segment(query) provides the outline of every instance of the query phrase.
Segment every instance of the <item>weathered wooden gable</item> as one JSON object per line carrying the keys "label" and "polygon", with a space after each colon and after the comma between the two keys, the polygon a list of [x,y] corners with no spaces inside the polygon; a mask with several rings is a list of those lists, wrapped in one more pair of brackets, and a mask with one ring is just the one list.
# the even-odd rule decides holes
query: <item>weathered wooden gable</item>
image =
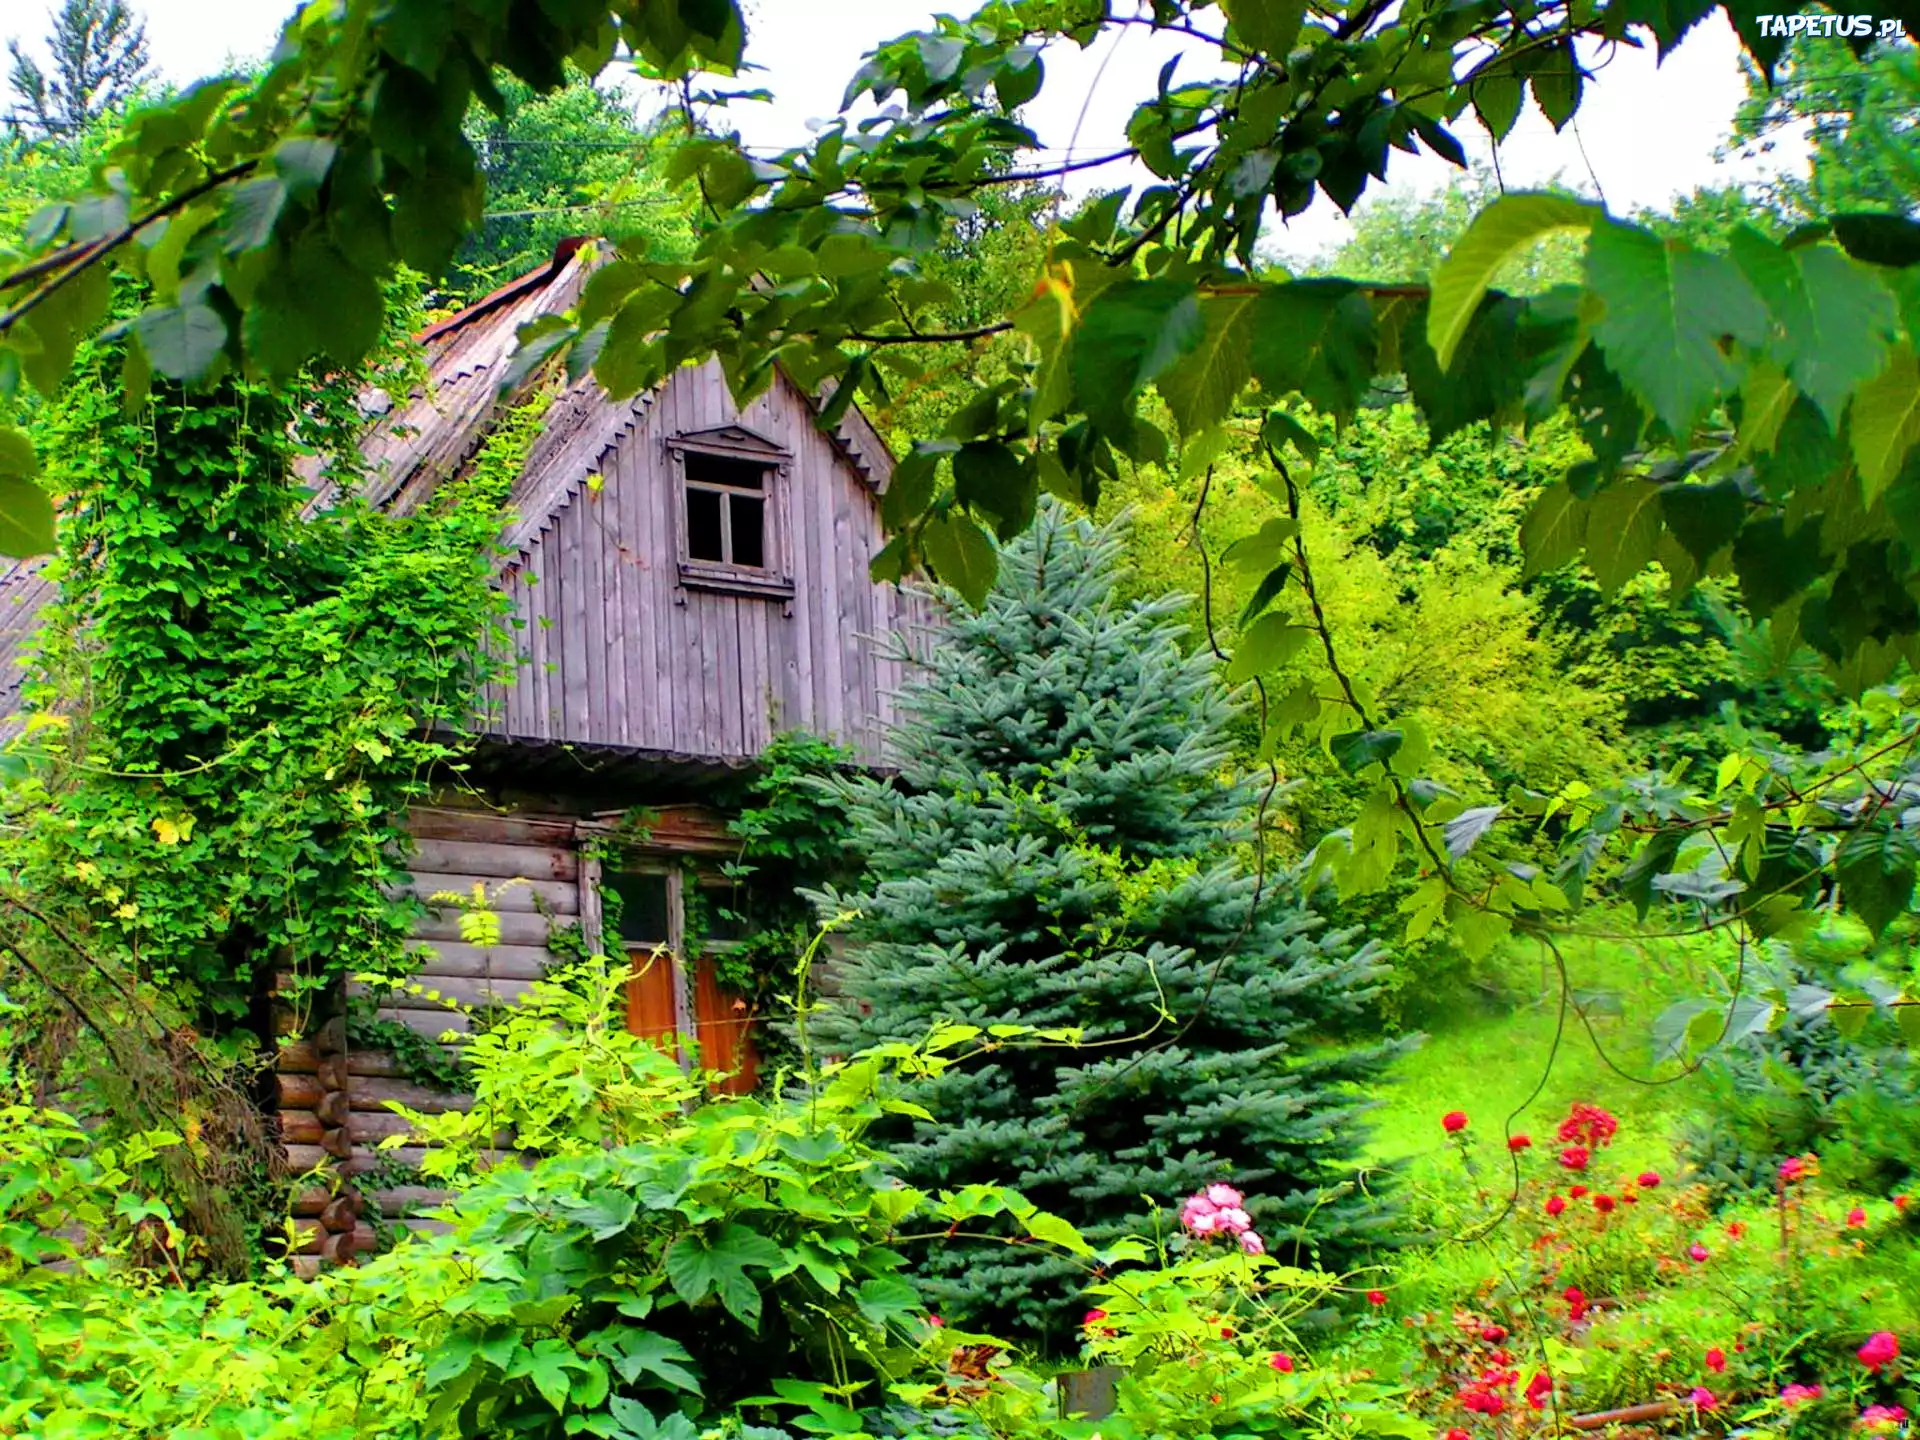
{"label": "weathered wooden gable", "polygon": [[[779,729],[799,728],[840,741],[868,763],[880,763],[900,667],[891,655],[896,635],[911,638],[928,620],[923,599],[869,577],[869,564],[884,543],[875,492],[885,479],[886,454],[872,434],[823,434],[807,397],[783,377],[742,411],[734,405],[717,363],[682,369],[652,394],[618,407],[598,394],[562,396],[516,490],[524,516],[507,537],[515,556],[505,573],[514,609],[515,682],[496,691],[486,728],[510,738],[615,747],[667,756],[744,761],[759,753]],[[736,491],[764,527],[746,566],[702,560],[687,489],[708,461],[765,476],[763,492]]]}

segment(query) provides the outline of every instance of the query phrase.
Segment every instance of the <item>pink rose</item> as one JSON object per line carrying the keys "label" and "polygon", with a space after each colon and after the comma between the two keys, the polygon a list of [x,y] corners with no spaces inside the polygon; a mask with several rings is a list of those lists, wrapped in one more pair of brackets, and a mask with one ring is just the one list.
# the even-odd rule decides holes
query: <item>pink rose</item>
{"label": "pink rose", "polygon": [[1295,1363],[1290,1355],[1283,1353],[1275,1353],[1270,1356],[1269,1365],[1275,1370],[1282,1373],[1292,1373],[1295,1368]]}
{"label": "pink rose", "polygon": [[1869,1370],[1876,1373],[1884,1366],[1900,1356],[1900,1349],[1897,1339],[1891,1331],[1882,1330],[1872,1334],[1856,1353]]}
{"label": "pink rose", "polygon": [[1238,1243],[1243,1253],[1249,1256],[1260,1256],[1266,1253],[1264,1243],[1261,1236],[1256,1232],[1250,1229],[1241,1233],[1238,1237]]}
{"label": "pink rose", "polygon": [[1213,1206],[1224,1209],[1243,1207],[1244,1197],[1239,1191],[1229,1185],[1218,1183],[1207,1187],[1203,1193],[1206,1200]]}

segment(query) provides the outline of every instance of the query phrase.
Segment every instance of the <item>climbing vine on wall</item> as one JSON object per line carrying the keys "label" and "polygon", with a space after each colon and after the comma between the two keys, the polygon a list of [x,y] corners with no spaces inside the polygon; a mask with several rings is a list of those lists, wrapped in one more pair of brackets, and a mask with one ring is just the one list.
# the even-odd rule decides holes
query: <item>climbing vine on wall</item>
{"label": "climbing vine on wall", "polygon": [[[386,892],[402,873],[401,814],[435,767],[458,761],[461,733],[494,666],[501,602],[490,582],[502,503],[545,407],[543,398],[509,415],[476,461],[417,513],[394,518],[349,496],[312,518],[296,459],[317,450],[335,481],[354,478],[360,376],[297,382],[279,391],[238,379],[191,401],[167,385],[129,412],[108,380],[115,357],[101,345],[86,376],[48,407],[40,422],[71,510],[52,573],[61,583],[31,701],[58,721],[29,736],[34,777],[16,792],[15,866],[29,891],[64,894],[99,955],[146,980],[159,981],[216,1033],[246,1014],[269,971],[292,972],[297,989],[349,971],[404,971],[403,941],[412,904]],[[406,369],[404,327],[388,350],[387,370]]]}

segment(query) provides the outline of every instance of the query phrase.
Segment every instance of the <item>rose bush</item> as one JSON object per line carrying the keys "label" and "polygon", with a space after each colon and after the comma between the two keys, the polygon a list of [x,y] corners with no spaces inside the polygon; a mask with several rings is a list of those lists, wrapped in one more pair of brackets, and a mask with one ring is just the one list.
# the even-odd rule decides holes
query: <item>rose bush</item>
{"label": "rose bush", "polygon": [[1553,1433],[1574,1415],[1651,1406],[1632,1418],[1686,1433],[1805,1436],[1891,1431],[1919,1399],[1911,1356],[1920,1342],[1920,1231],[1907,1204],[1826,1189],[1815,1154],[1777,1157],[1773,1199],[1715,1212],[1707,1186],[1664,1167],[1638,1165],[1618,1173],[1607,1161],[1622,1121],[1599,1105],[1575,1104],[1557,1130],[1560,1149],[1538,1152],[1500,1136],[1476,1144],[1465,1110],[1448,1111],[1441,1124],[1453,1172],[1421,1200],[1446,1239],[1404,1257],[1387,1308],[1359,1325],[1342,1356],[1353,1368],[1405,1383],[1411,1408],[1452,1439]]}

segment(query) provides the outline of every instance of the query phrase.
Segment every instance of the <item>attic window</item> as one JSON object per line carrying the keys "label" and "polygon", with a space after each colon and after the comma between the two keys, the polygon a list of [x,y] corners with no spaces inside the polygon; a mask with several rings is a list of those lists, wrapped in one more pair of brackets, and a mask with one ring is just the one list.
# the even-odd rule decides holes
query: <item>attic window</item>
{"label": "attic window", "polygon": [[688,560],[757,571],[768,569],[768,508],[772,467],[753,460],[688,450],[683,457]]}

